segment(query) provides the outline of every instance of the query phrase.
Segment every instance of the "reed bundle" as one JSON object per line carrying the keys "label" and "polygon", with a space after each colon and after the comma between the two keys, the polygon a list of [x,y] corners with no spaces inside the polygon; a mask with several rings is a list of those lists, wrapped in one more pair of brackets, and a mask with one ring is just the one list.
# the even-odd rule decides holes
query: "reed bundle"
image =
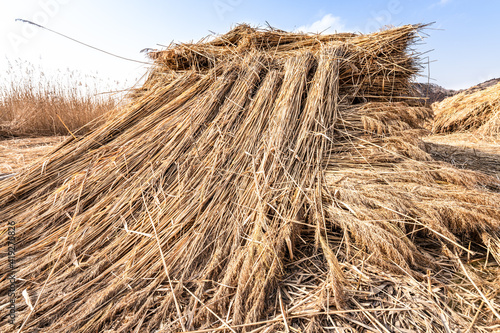
{"label": "reed bundle", "polygon": [[[17,312],[26,329],[56,332],[169,332],[182,331],[205,332],[320,332],[336,326],[351,332],[425,330],[440,332],[473,327],[485,332],[495,325],[499,310],[498,278],[491,272],[498,267],[489,258],[500,260],[500,184],[495,178],[476,172],[459,170],[433,159],[421,149],[418,132],[431,110],[414,105],[408,97],[409,81],[419,68],[416,56],[408,51],[421,26],[406,26],[368,35],[306,36],[241,27],[211,42],[176,47],[152,55],[157,62],[143,88],[135,92],[134,101],[84,138],[67,140],[41,162],[0,186],[0,220],[17,222],[19,283],[32,299],[34,311],[22,303]],[[5,305],[8,282],[2,272],[0,297]],[[489,270],[462,263],[467,256]],[[6,257],[0,257],[0,271],[8,271]],[[7,318],[0,319],[0,329],[8,332]]]}
{"label": "reed bundle", "polygon": [[468,131],[487,136],[496,135],[500,134],[500,84],[497,84],[482,90],[472,92],[466,91],[433,105],[434,110],[436,115],[434,125],[434,131],[438,133],[463,132]]}

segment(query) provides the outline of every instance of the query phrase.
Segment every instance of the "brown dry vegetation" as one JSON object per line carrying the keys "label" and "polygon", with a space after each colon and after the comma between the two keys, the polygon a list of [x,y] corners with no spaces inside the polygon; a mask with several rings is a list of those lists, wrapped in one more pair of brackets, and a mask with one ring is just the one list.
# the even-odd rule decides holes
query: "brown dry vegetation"
{"label": "brown dry vegetation", "polygon": [[[133,101],[83,138],[70,138],[38,163],[0,184],[0,220],[17,222],[18,240],[19,289],[27,291],[35,310],[19,299],[18,318],[26,330],[54,332],[321,332],[335,329],[346,332],[466,332],[495,332],[500,324],[500,181],[491,174],[461,169],[432,157],[421,138],[423,124],[431,115],[431,110],[413,104],[409,83],[418,69],[418,58],[408,50],[422,26],[406,26],[365,36],[350,35],[310,36],[240,27],[208,43],[175,46],[152,54],[157,63],[144,86],[136,91]],[[8,282],[3,274],[0,283],[0,304],[7,304]],[[13,331],[6,318],[0,318],[0,330]],[[8,271],[7,259],[1,256],[0,271]],[[2,232],[0,244],[7,243]]]}
{"label": "brown dry vegetation", "polygon": [[483,135],[487,136],[496,135],[500,135],[500,83],[482,90],[477,90],[465,91],[452,97],[446,99],[441,102],[433,104],[432,107],[435,113],[435,118],[433,131],[437,133],[468,132],[472,132],[478,135]]}
{"label": "brown dry vegetation", "polygon": [[98,81],[95,77],[81,76],[77,72],[71,71],[52,77],[46,77],[44,73],[31,65],[17,62],[17,66],[11,65],[0,84],[0,137],[25,136],[41,136],[68,135],[72,133],[76,135],[84,134],[104,121],[100,118],[115,107],[117,103],[116,99],[110,94],[97,94],[97,88],[89,85],[93,80]]}

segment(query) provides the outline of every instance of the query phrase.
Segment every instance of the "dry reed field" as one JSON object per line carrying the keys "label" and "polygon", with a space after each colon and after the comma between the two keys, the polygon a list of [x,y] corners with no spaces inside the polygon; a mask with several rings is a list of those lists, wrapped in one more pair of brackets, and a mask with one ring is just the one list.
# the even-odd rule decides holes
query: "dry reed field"
{"label": "dry reed field", "polygon": [[[431,109],[418,105],[410,84],[420,68],[418,54],[412,49],[425,25],[408,25],[371,34],[306,35],[240,25],[226,34],[197,43],[175,45],[149,54],[155,62],[144,85],[134,91],[132,100],[83,137],[69,137],[39,162],[21,170],[19,174],[0,183],[0,221],[16,221],[18,281],[18,327],[24,332],[493,332],[500,330],[500,179],[493,174],[458,168],[430,154],[421,138],[425,134],[424,123],[434,116]],[[0,229],[0,273],[8,271],[5,230]],[[8,304],[8,274],[2,273],[0,281],[0,304]],[[0,318],[0,332],[14,332],[6,316]]]}
{"label": "dry reed field", "polygon": [[89,82],[96,81],[96,77],[84,76],[74,71],[59,74],[54,77],[49,77],[42,71],[29,64],[18,62],[11,65],[0,85],[0,137],[70,135],[81,135],[103,122],[100,118],[117,105],[116,99],[109,94],[97,94],[96,86],[89,86]]}

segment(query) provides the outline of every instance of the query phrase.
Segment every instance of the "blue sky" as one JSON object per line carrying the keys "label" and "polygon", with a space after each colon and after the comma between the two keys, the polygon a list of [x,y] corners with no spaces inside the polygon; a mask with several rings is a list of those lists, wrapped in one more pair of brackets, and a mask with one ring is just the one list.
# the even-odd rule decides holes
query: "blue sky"
{"label": "blue sky", "polygon": [[121,81],[133,81],[146,71],[147,66],[114,58],[64,39],[54,34],[14,21],[18,18],[36,21],[52,29],[92,45],[129,58],[145,61],[145,57],[139,51],[145,48],[153,48],[173,42],[197,40],[213,32],[224,33],[237,23],[242,22],[264,26],[266,21],[275,27],[286,30],[302,30],[311,32],[356,31],[365,33],[375,31],[386,25],[396,25],[437,22],[426,32],[429,36],[418,48],[419,52],[434,50],[427,54],[431,61],[431,81],[452,89],[465,88],[488,79],[500,76],[500,63],[498,59],[500,52],[500,1],[440,0],[363,0],[339,1],[335,0],[299,1],[232,0],[184,1],[134,0],[0,0],[0,72],[4,74],[7,59],[23,59],[42,66],[49,72],[56,69],[75,69],[84,72],[97,72],[100,76]]}

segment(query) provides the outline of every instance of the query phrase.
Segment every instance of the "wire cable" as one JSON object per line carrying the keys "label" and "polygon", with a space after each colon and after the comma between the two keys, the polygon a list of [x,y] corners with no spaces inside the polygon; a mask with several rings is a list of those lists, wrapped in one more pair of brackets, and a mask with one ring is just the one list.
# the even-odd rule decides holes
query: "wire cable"
{"label": "wire cable", "polygon": [[85,46],[101,52],[121,59],[138,63],[149,65],[153,65],[155,64],[124,57],[104,50],[85,43],[68,36],[48,28],[41,25],[28,20],[20,19],[19,18],[14,21],[18,21],[23,23],[27,23],[46,30],[50,32],[54,33],[70,40]]}

